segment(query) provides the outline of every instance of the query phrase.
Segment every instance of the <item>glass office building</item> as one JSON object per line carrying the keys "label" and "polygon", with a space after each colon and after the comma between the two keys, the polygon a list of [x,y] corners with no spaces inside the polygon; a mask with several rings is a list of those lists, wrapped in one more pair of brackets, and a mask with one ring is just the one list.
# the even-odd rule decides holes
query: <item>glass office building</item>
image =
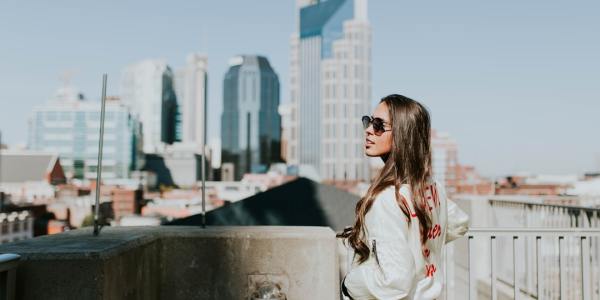
{"label": "glass office building", "polygon": [[223,163],[232,162],[234,166],[235,179],[239,180],[245,173],[265,172],[271,163],[280,162],[281,124],[281,118],[278,112],[280,87],[278,77],[266,57],[245,55],[232,58],[230,62],[230,67],[224,78],[223,103],[223,113],[221,121],[221,131],[222,153],[221,159]]}
{"label": "glass office building", "polygon": [[[92,179],[96,177],[99,138],[101,101],[86,101],[81,94],[70,88],[64,88],[59,90],[55,99],[42,106],[36,107],[29,122],[28,146],[31,150],[58,153],[63,167],[68,177]],[[116,98],[109,98],[106,103],[103,157],[103,178],[128,178],[131,171],[139,168],[143,162],[141,143],[141,128],[139,122],[130,114],[129,109]]]}

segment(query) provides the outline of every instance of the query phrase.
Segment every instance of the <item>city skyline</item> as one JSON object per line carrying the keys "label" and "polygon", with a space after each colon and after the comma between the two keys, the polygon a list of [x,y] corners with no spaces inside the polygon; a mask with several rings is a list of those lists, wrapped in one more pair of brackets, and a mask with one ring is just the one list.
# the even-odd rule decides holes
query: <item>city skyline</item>
{"label": "city skyline", "polygon": [[[458,5],[442,4],[432,8],[424,4],[380,3],[370,1],[369,16],[373,29],[373,102],[389,93],[400,93],[425,103],[432,111],[434,128],[450,133],[458,143],[461,162],[474,165],[485,174],[500,175],[523,170],[542,173],[579,173],[598,170],[600,166],[600,141],[592,138],[599,122],[595,117],[600,110],[600,89],[594,82],[600,76],[599,44],[590,38],[600,27],[600,22],[593,15],[599,5],[588,0],[569,5],[536,1],[529,3],[510,2],[487,4],[468,2]],[[211,6],[208,14],[201,4],[144,4],[140,2],[110,5],[90,4],[85,7],[50,4],[0,4],[2,32],[6,42],[0,62],[6,68],[0,78],[3,82],[3,104],[11,103],[10,109],[0,109],[0,129],[3,133],[3,140],[10,144],[26,142],[26,121],[34,107],[47,101],[62,84],[58,78],[61,73],[73,69],[79,70],[70,80],[92,100],[99,98],[101,73],[109,72],[109,95],[117,95],[122,67],[145,59],[164,58],[173,69],[177,69],[189,53],[204,52],[209,58],[209,111],[211,115],[220,116],[222,82],[229,57],[242,53],[264,54],[280,74],[282,103],[289,102],[289,36],[294,30],[294,3],[271,1],[258,6],[240,1],[225,1]],[[218,118],[209,119],[209,139],[220,135]],[[111,16],[111,22],[104,22],[106,14]],[[40,21],[48,25],[39,28]]]}

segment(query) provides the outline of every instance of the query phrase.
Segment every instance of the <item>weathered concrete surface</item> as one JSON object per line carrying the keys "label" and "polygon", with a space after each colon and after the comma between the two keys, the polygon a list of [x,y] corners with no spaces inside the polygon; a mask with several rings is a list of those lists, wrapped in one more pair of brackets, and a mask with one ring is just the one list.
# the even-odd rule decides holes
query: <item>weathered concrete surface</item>
{"label": "weathered concrete surface", "polygon": [[17,270],[17,299],[156,299],[155,295],[159,292],[159,272],[157,236],[143,229],[130,232],[105,229],[98,238],[93,236],[91,230],[79,230],[51,236],[47,236],[0,246],[0,253],[16,253],[22,255],[21,262]]}
{"label": "weathered concrete surface", "polygon": [[211,227],[204,229],[195,227],[166,226],[162,227],[126,227],[104,228],[99,237],[93,237],[90,230],[79,230],[0,246],[0,253],[16,253],[22,255],[22,261],[17,271],[17,299],[248,299],[252,283],[267,278],[280,284],[288,299],[339,299],[339,280],[335,237],[332,229],[321,227]]}
{"label": "weathered concrete surface", "polygon": [[[289,299],[338,299],[338,273],[335,235],[330,228],[311,227],[213,227],[208,229],[197,229],[178,230],[161,238],[161,267],[163,271],[161,279],[161,298],[180,299],[248,299],[249,295],[241,291],[249,291],[250,275],[267,275],[272,278],[282,278],[284,290]],[[290,286],[285,289],[286,281]]]}

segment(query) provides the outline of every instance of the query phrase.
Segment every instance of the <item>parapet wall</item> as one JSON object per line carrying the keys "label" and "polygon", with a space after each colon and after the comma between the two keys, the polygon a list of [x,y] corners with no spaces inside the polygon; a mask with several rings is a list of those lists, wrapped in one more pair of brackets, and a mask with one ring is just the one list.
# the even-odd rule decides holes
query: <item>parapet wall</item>
{"label": "parapet wall", "polygon": [[277,286],[288,299],[339,299],[339,281],[335,234],[331,229],[323,227],[214,227],[206,228],[175,226],[159,227],[108,227],[103,229],[99,237],[94,237],[89,229],[77,230],[57,235],[41,237],[0,246],[0,253],[16,253],[23,257],[17,272],[17,299],[252,299],[251,294],[261,282],[268,281]]}

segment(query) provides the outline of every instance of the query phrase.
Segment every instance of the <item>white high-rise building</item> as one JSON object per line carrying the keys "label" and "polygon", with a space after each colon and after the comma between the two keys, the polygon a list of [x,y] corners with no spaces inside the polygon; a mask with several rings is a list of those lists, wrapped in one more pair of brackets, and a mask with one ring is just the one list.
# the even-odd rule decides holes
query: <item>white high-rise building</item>
{"label": "white high-rise building", "polygon": [[367,0],[331,0],[325,1],[297,0],[297,6],[299,10],[298,31],[291,37],[290,94],[291,106],[289,140],[287,144],[287,162],[291,165],[309,165],[317,169],[322,179],[349,180],[369,180],[368,160],[364,154],[364,134],[360,118],[364,115],[369,114],[371,109],[371,29],[367,17]]}
{"label": "white high-rise building", "polygon": [[162,153],[164,149],[165,144],[171,144],[179,139],[176,131],[177,125],[177,113],[178,109],[176,96],[173,87],[173,73],[165,61],[161,60],[146,60],[126,67],[122,74],[121,89],[121,93],[122,101],[131,108],[132,113],[137,116],[142,124],[143,142],[143,149],[145,153]]}
{"label": "white high-rise building", "polygon": [[175,81],[175,88],[180,108],[182,127],[182,142],[188,144],[194,144],[198,152],[201,153],[201,148],[203,144],[204,117],[204,113],[207,108],[207,62],[208,60],[206,55],[194,53],[188,56],[186,65],[181,69],[177,70]]}

